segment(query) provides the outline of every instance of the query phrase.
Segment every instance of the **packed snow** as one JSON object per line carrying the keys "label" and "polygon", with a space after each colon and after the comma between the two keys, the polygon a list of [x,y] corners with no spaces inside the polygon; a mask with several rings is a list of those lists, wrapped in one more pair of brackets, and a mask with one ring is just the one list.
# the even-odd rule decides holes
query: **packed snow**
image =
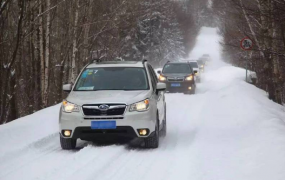
{"label": "packed snow", "polygon": [[[172,94],[166,94],[168,132],[167,137],[161,139],[159,149],[152,149],[134,148],[126,144],[98,145],[92,143],[80,141],[76,150],[66,151],[60,148],[58,129],[58,120],[59,104],[4,125],[0,126],[0,180],[54,180],[61,179],[75,180],[80,179],[85,180],[104,179],[115,180],[119,179],[126,180],[155,179],[174,180],[285,180],[285,124],[283,120],[285,116],[285,108],[269,100],[265,92],[245,82],[245,70],[227,65],[219,61],[219,55],[215,52],[210,52],[213,59],[212,64],[206,67],[206,71],[203,75],[202,83],[198,84],[196,95]],[[211,45],[216,50],[219,46],[218,37],[216,29],[203,28],[197,42],[196,50],[198,56],[203,53],[200,46],[206,39],[202,36],[215,37]]]}

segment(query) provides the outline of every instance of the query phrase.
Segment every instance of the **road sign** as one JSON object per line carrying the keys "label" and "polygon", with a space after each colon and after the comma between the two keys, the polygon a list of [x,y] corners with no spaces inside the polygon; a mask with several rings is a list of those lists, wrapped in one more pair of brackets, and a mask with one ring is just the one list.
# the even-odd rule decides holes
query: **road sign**
{"label": "road sign", "polygon": [[[247,38],[242,39],[240,43],[241,48],[246,51],[247,51],[251,50],[253,46],[253,42],[250,38],[246,37]],[[248,76],[247,78],[248,74],[248,59],[249,61],[248,57],[249,59],[248,55],[248,51],[246,54],[246,79],[245,79],[247,83],[248,81]]]}
{"label": "road sign", "polygon": [[240,45],[242,49],[248,51],[246,50],[251,50],[253,46],[253,42],[250,38],[246,37],[247,38],[242,39]]}

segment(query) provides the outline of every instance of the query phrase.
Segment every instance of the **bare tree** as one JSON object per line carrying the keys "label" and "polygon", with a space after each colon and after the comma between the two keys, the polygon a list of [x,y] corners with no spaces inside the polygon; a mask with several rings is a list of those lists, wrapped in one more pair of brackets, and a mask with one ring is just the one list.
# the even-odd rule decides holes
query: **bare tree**
{"label": "bare tree", "polygon": [[[177,59],[188,53],[193,45],[198,31],[198,27],[192,12],[184,7],[186,1],[152,0],[94,0],[33,0],[29,1],[23,0],[14,1],[8,0],[2,0],[0,10],[0,124],[27,115],[45,107],[59,103],[66,94],[62,93],[62,84],[75,81],[79,71],[90,59],[90,52],[94,52],[105,60],[141,60],[146,57],[153,65],[158,66],[169,60]],[[189,9],[193,2],[200,3],[199,7],[203,7],[200,0],[189,0]]]}

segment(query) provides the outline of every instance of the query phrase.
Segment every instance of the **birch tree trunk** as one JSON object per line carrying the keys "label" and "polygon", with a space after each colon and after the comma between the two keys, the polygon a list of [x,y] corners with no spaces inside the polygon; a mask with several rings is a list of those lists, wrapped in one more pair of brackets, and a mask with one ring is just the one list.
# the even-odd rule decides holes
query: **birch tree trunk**
{"label": "birch tree trunk", "polygon": [[87,58],[88,60],[89,52],[89,47],[88,40],[89,36],[90,26],[89,20],[92,15],[92,4],[91,6],[92,0],[89,1],[89,6],[87,7],[88,11],[88,13],[86,17],[86,21],[85,22],[86,24],[84,28],[84,40],[83,44],[84,48],[84,60],[82,65],[86,64]]}
{"label": "birch tree trunk", "polygon": [[270,16],[271,28],[270,32],[272,41],[272,52],[273,74],[273,81],[275,85],[275,101],[280,104],[282,103],[282,90],[281,90],[283,82],[282,81],[282,74],[280,70],[279,55],[278,57],[279,52],[278,51],[277,32],[277,27],[274,15],[275,7],[275,1],[271,0],[270,1]]}
{"label": "birch tree trunk", "polygon": [[76,1],[75,4],[76,4],[75,7],[75,13],[74,24],[73,39],[72,52],[71,67],[72,65],[71,70],[71,82],[74,83],[77,75],[76,66],[76,61],[77,45],[77,31],[78,25],[79,11],[78,13],[79,7],[79,0],[74,0]]}
{"label": "birch tree trunk", "polygon": [[22,35],[22,25],[24,16],[25,2],[24,0],[20,0],[18,4],[20,10],[19,14],[19,18],[17,24],[17,31],[15,39],[16,42],[15,47],[13,50],[12,57],[11,55],[10,60],[6,68],[5,69],[4,74],[3,91],[1,95],[2,97],[1,96],[2,101],[0,105],[0,124],[5,123],[6,123],[8,115],[9,115],[8,112],[6,113],[3,112],[9,107],[10,100],[8,94],[9,93],[8,91],[11,70],[12,69],[14,64],[16,61],[17,54],[21,43]]}
{"label": "birch tree trunk", "polygon": [[265,54],[265,63],[264,67],[266,74],[265,79],[266,77],[267,91],[268,89],[269,99],[270,99],[276,102],[279,102],[280,97],[280,93],[278,93],[279,74],[278,65],[279,67],[278,56],[274,53],[277,51],[276,32],[276,25],[274,21],[274,17],[273,15],[274,9],[274,5],[272,0],[257,0],[260,13],[261,25],[261,38],[263,42],[262,44],[263,46],[262,48]]}
{"label": "birch tree trunk", "polygon": [[44,51],[44,33],[43,24],[42,9],[43,3],[42,5],[43,0],[40,0],[39,3],[40,3],[39,8],[39,55],[40,59],[41,73],[41,92],[42,104],[44,104],[44,100],[45,84],[45,68]]}
{"label": "birch tree trunk", "polygon": [[46,28],[45,41],[46,39],[45,48],[45,69],[44,74],[45,72],[44,83],[44,107],[47,107],[48,103],[48,98],[49,92],[48,94],[49,82],[49,70],[50,52],[50,37],[51,19],[50,11],[51,5],[50,0],[46,0],[47,10],[47,17]]}

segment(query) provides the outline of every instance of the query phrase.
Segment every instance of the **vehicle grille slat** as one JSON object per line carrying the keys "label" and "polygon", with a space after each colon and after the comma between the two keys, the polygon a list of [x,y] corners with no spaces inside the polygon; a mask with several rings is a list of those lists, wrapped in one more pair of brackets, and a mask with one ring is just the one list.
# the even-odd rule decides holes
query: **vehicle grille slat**
{"label": "vehicle grille slat", "polygon": [[179,78],[168,78],[167,80],[170,82],[183,82],[184,80],[185,79],[181,77]]}
{"label": "vehicle grille slat", "polygon": [[83,105],[82,108],[84,115],[89,116],[118,116],[123,115],[126,109],[126,105],[120,104],[107,104],[110,108],[106,110],[96,109],[98,108],[91,108],[94,107],[101,107],[99,106],[103,104],[98,104],[94,105]]}
{"label": "vehicle grille slat", "polygon": [[86,120],[111,120],[124,119],[124,117],[103,117],[93,118],[89,117],[91,118],[83,118]]}

